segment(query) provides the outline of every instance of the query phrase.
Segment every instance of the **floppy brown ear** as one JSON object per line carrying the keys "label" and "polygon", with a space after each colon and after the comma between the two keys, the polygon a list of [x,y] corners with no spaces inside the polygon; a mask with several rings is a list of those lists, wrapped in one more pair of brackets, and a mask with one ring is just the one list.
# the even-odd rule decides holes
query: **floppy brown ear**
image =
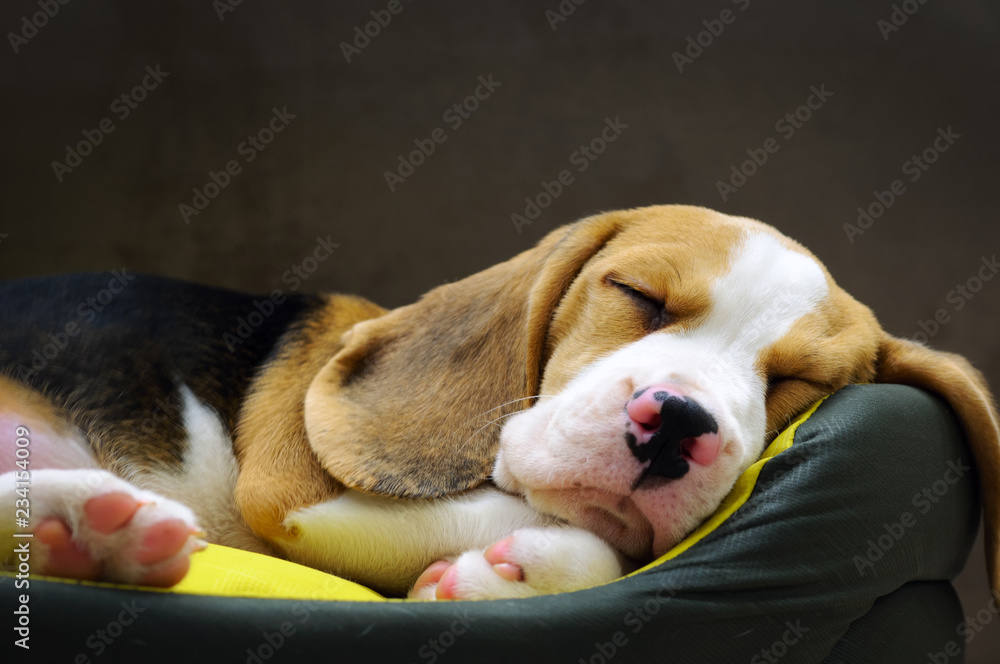
{"label": "floppy brown ear", "polygon": [[550,233],[536,247],[490,269],[430,291],[417,302],[353,327],[344,337],[344,346],[315,377],[306,395],[305,420],[310,444],[324,468],[341,483],[358,490],[404,497],[434,497],[471,488],[489,477],[496,454],[503,417],[530,406],[532,397],[537,395],[544,342],[552,312],[582,266],[617,232],[618,220],[600,215]]}
{"label": "floppy brown ear", "polygon": [[881,382],[906,384],[926,389],[943,396],[959,417],[974,455],[979,475],[983,501],[986,556],[991,585],[994,594],[1000,602],[1000,425],[994,400],[981,373],[959,355],[935,351],[917,343],[885,335],[880,347],[876,381]]}

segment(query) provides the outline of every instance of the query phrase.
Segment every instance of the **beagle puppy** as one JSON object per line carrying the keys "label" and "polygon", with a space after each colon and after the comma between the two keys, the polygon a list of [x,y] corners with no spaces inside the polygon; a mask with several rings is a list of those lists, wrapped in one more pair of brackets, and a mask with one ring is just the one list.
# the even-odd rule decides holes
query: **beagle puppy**
{"label": "beagle puppy", "polygon": [[185,575],[190,554],[209,541],[279,556],[364,583],[387,593],[437,599],[523,597],[599,584],[664,553],[714,511],[737,479],[781,429],[814,401],[850,383],[899,382],[932,390],[946,399],[962,421],[977,462],[985,508],[987,556],[993,591],[1000,594],[1000,446],[996,408],[981,375],[962,358],[887,335],[868,309],[839,288],[813,254],[765,224],[696,207],[659,206],[600,214],[553,231],[533,248],[475,275],[434,289],[413,304],[389,311],[351,295],[248,295],[155,277],[122,274],[27,279],[0,284],[0,531],[32,531],[32,572],[169,587]]}

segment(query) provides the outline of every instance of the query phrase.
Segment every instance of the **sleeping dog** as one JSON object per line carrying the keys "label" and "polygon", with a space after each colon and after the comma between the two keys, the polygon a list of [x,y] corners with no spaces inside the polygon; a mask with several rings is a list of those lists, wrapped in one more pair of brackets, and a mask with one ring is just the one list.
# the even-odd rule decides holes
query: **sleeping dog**
{"label": "sleeping dog", "polygon": [[813,254],[767,225],[694,207],[660,206],[601,214],[551,232],[536,247],[466,279],[436,288],[411,305],[390,311],[349,295],[257,297],[150,276],[92,275],[18,280],[0,285],[0,528],[10,530],[24,507],[30,471],[30,516],[23,528],[34,532],[33,572],[169,587],[185,575],[191,553],[210,542],[286,557],[391,593],[438,599],[521,597],[600,584],[664,553],[708,516],[778,431],[816,400],[849,383],[900,382],[942,394],[963,422],[982,480],[989,568],[994,591],[1000,590],[1000,448],[995,407],[982,377],[963,359],[885,334],[869,310],[839,288]]}

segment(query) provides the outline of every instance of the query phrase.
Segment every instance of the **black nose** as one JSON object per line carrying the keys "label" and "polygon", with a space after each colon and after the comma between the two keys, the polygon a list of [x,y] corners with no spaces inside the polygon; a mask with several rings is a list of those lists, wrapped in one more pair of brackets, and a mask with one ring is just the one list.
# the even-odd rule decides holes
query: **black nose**
{"label": "black nose", "polygon": [[651,395],[657,401],[662,402],[659,412],[659,426],[651,436],[644,442],[631,431],[626,431],[625,438],[631,452],[641,462],[650,461],[649,465],[637,481],[636,486],[648,477],[658,477],[674,479],[684,476],[690,468],[688,460],[684,456],[681,442],[690,439],[696,439],[704,434],[718,432],[718,426],[714,417],[696,401],[686,396],[679,396],[657,391]]}

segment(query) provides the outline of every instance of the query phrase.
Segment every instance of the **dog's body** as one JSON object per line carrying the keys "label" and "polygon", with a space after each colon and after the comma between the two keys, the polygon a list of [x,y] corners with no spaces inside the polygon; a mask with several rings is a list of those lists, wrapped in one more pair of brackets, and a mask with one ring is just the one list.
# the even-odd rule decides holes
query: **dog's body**
{"label": "dog's body", "polygon": [[901,382],[932,389],[946,398],[964,422],[983,480],[989,562],[997,590],[1000,456],[996,412],[982,379],[963,360],[885,335],[868,310],[839,289],[813,255],[764,224],[696,208],[667,206],[600,215],[551,233],[535,249],[391,312],[356,297],[247,296],[153,277],[103,276],[26,280],[0,285],[0,470],[0,515],[15,511],[18,449],[30,447],[31,521],[65,524],[66,535],[39,533],[56,573],[168,585],[183,575],[200,526],[210,541],[283,556],[399,594],[412,586],[420,597],[515,597],[585,586],[613,579],[629,566],[662,554],[711,513],[770,438],[809,404],[851,382]]}

